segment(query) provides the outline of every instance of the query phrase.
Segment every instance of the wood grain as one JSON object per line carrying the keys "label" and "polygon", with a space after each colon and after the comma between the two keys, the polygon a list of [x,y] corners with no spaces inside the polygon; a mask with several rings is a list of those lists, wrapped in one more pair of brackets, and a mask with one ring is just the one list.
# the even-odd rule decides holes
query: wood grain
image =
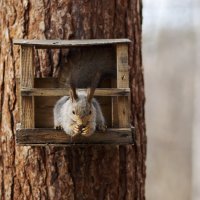
{"label": "wood grain", "polygon": [[39,144],[43,145],[48,144],[97,144],[129,144],[133,143],[131,129],[108,129],[107,132],[103,133],[102,132],[98,132],[93,135],[89,137],[79,136],[77,136],[73,138],[69,136],[63,131],[58,130],[54,129],[40,129],[36,128],[38,129],[21,129],[17,130],[16,140],[17,144]]}
{"label": "wood grain", "polygon": [[[128,88],[129,86],[129,79],[128,60],[128,45],[124,44],[119,44],[116,49],[117,59],[117,88]],[[119,127],[129,127],[130,125],[130,120],[129,113],[130,108],[129,99],[126,97],[118,97],[118,104],[117,112],[118,110]]]}
{"label": "wood grain", "polygon": [[116,46],[117,62],[117,88],[128,88],[129,86],[129,75],[128,54],[128,45],[124,44],[120,44]]}
{"label": "wood grain", "polygon": [[[21,69],[21,73],[20,88],[27,87],[31,88],[34,87],[34,68],[33,61],[34,53],[33,55],[34,49],[31,47],[27,47],[21,46],[20,53]],[[35,124],[34,115],[34,97],[30,96],[30,97],[25,96],[27,97],[21,97],[20,104],[20,113],[21,127],[26,128],[34,128]]]}
{"label": "wood grain", "polygon": [[79,40],[32,40],[18,39],[14,39],[13,42],[16,45],[30,46],[34,46],[36,48],[60,48],[73,47],[90,46],[105,45],[120,44],[128,43],[132,42],[128,39],[97,39]]}
{"label": "wood grain", "polygon": [[[62,96],[69,95],[69,88],[22,88],[21,91],[21,95],[24,96]],[[105,88],[103,89],[96,89],[94,95],[97,96],[125,96],[129,95],[130,91],[130,89],[128,88]],[[86,89],[80,89],[77,91],[86,91]]]}

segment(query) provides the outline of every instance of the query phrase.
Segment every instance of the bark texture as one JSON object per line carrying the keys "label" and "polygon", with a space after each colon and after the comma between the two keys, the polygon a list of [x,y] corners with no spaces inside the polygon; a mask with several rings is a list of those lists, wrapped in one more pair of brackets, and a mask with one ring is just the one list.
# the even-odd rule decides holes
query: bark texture
{"label": "bark texture", "polygon": [[[144,110],[144,87],[141,54],[141,0],[79,0],[75,1],[69,0],[37,0],[39,1],[29,0],[18,1],[10,0],[0,0],[0,22],[1,26],[0,37],[1,44],[0,49],[0,126],[0,199],[4,200],[17,199],[15,200],[48,199],[57,200],[63,199],[71,200],[76,199],[80,200],[84,199],[88,200],[103,199],[119,200],[124,199],[130,200],[134,199],[141,200],[145,199],[144,195],[145,173],[146,145]],[[130,38],[133,42],[129,49],[130,79],[130,83],[132,94],[132,122],[136,129],[136,145],[118,146],[97,146],[77,147],[73,146],[65,148],[61,147],[21,147],[15,145],[15,134],[16,124],[19,119],[18,101],[16,89],[16,77],[19,77],[19,48],[12,45],[12,38],[45,39],[74,39],[107,38]],[[59,70],[62,55],[66,55],[64,50],[38,50],[36,53],[36,77],[56,76]]]}

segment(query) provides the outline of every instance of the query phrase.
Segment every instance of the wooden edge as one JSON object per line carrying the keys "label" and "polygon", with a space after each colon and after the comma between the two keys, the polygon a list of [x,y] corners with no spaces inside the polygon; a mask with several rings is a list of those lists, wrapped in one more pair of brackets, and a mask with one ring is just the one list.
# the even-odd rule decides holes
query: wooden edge
{"label": "wooden edge", "polygon": [[[24,96],[62,96],[69,95],[69,88],[22,88],[21,91],[21,95]],[[102,88],[104,89],[99,88],[95,90],[95,96],[128,96],[130,92],[130,88],[122,88],[124,89],[116,88]],[[84,91],[86,91],[86,89],[78,89],[79,92]]]}
{"label": "wooden edge", "polygon": [[41,145],[39,146],[52,145],[56,145],[60,146],[64,145],[83,144],[133,144],[132,132],[131,128],[109,129],[105,132],[104,133],[100,132],[97,132],[91,136],[88,137],[80,136],[73,137],[73,138],[69,136],[63,131],[58,130],[54,129],[36,128],[37,129],[18,129],[16,135],[16,143],[19,145],[31,145],[35,146]]}
{"label": "wooden edge", "polygon": [[85,144],[77,143],[61,144],[44,144],[46,143],[42,144],[43,143],[39,144],[35,144],[31,143],[32,144],[16,144],[19,146],[24,146],[39,147],[84,147],[95,146],[93,145],[98,146],[107,146],[105,145],[114,146],[118,145],[123,146],[130,145],[134,146],[134,143],[124,143],[120,144],[119,142],[119,144],[113,143],[108,143],[102,144],[94,143],[96,144],[92,143],[94,144],[88,143],[83,143]]}
{"label": "wooden edge", "polygon": [[[20,88],[25,87],[33,88],[34,86],[34,48],[32,47],[26,46],[21,46],[20,51],[20,75],[21,73],[20,82]],[[22,97],[20,101],[20,118],[21,124],[23,128],[34,128],[35,126],[35,122],[34,120],[35,116],[34,101],[34,97],[30,97],[26,96],[27,97]]]}
{"label": "wooden edge", "polygon": [[[53,77],[44,77],[40,78],[42,77],[37,78],[39,77],[34,77],[34,81],[42,81],[40,80],[45,81],[49,81],[54,80],[52,81],[57,81],[60,79]],[[17,77],[16,75],[16,79],[20,84],[20,75],[18,75]]]}
{"label": "wooden edge", "polygon": [[13,39],[13,44],[16,45],[29,46],[33,46],[36,48],[56,48],[73,47],[90,46],[103,45],[122,44],[127,44],[131,43],[131,40],[126,38],[121,38],[123,39],[97,39],[79,40],[38,40],[20,39]]}

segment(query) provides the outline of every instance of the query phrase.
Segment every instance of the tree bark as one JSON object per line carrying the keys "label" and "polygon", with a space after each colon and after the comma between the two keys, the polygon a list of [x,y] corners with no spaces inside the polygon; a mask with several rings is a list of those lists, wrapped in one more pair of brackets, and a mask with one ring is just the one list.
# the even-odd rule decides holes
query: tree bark
{"label": "tree bark", "polygon": [[[69,200],[74,199],[98,200],[105,199],[118,200],[125,199],[129,200],[136,199],[141,200],[145,199],[144,193],[145,175],[146,143],[144,111],[144,86],[141,53],[141,26],[142,20],[141,11],[142,9],[141,0],[79,0],[75,1],[69,0],[52,0],[36,1],[30,0],[16,1],[8,0],[6,1],[0,0],[0,22],[1,26],[0,37],[1,44],[0,53],[0,129],[0,200],[21,199],[26,200],[37,199],[65,199]],[[12,45],[12,38],[45,39],[76,39],[109,38],[128,38],[133,41],[129,49],[130,78],[131,96],[132,124],[135,128],[136,132],[135,137],[136,145],[116,146],[94,146],[80,147],[72,146],[64,148],[62,147],[28,147],[16,146],[15,141],[16,124],[19,120],[19,113],[16,83],[16,78],[20,76],[19,71],[19,48]],[[55,76],[59,70],[60,66],[60,61],[63,51],[57,50],[50,51],[38,50],[35,58],[36,64],[36,77],[42,77]]]}

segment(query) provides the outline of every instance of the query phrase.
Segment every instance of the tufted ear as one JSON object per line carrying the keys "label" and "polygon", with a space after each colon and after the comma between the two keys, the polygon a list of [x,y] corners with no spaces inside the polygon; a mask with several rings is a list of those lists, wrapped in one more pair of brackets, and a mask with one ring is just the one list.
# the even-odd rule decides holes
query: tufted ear
{"label": "tufted ear", "polygon": [[101,75],[100,71],[97,71],[92,81],[91,82],[91,87],[87,89],[87,99],[90,104],[91,102],[91,101],[94,95],[95,90],[99,82]]}
{"label": "tufted ear", "polygon": [[69,94],[70,97],[72,101],[73,102],[77,101],[78,97],[77,93],[76,92],[76,88],[74,87],[70,87]]}
{"label": "tufted ear", "polygon": [[94,95],[95,89],[96,88],[88,88],[87,91],[87,100],[90,104]]}

